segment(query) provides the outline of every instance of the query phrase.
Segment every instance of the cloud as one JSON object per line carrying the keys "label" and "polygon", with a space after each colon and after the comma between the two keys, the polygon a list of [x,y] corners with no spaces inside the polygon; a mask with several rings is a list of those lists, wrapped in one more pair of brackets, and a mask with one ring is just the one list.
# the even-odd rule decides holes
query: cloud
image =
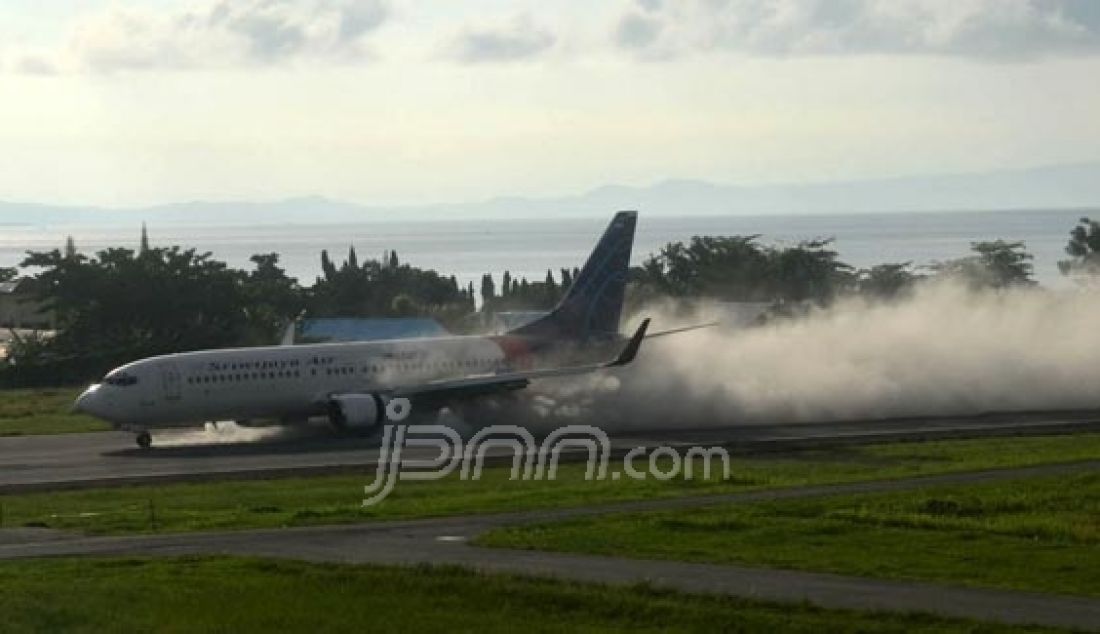
{"label": "cloud", "polygon": [[625,9],[615,24],[614,38],[618,46],[644,57],[669,57],[709,51],[730,51],[750,55],[780,57],[806,55],[887,54],[945,55],[1003,61],[1025,60],[1049,56],[1087,55],[1100,53],[1100,2],[1089,0],[837,0],[638,0]]}
{"label": "cloud", "polygon": [[633,12],[622,17],[616,29],[616,40],[619,45],[628,48],[647,48],[655,43],[663,27],[662,21],[654,17]]}
{"label": "cloud", "polygon": [[191,5],[174,11],[157,11],[137,5],[127,6],[115,5],[76,24],[63,47],[48,56],[37,56],[13,65],[16,71],[26,72],[42,69],[105,73],[126,70],[190,69],[272,65],[297,62],[324,63],[361,61],[370,57],[365,38],[386,21],[389,12],[382,0],[214,0]]}
{"label": "cloud", "polygon": [[30,75],[51,75],[56,74],[57,70],[53,63],[46,58],[36,55],[25,55],[16,61],[14,67],[17,72]]}
{"label": "cloud", "polygon": [[506,62],[533,58],[550,49],[556,43],[556,37],[548,30],[537,25],[527,16],[518,16],[506,24],[482,28],[467,27],[455,37],[447,48],[448,56],[465,63]]}

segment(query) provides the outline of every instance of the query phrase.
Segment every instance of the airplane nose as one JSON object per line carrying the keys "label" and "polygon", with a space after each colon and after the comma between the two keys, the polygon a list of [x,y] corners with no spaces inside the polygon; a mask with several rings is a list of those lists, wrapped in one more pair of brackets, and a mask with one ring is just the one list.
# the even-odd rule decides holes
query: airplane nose
{"label": "airplane nose", "polygon": [[77,413],[95,415],[95,408],[94,403],[96,395],[99,390],[99,385],[94,385],[82,393],[75,401],[72,407],[72,412]]}

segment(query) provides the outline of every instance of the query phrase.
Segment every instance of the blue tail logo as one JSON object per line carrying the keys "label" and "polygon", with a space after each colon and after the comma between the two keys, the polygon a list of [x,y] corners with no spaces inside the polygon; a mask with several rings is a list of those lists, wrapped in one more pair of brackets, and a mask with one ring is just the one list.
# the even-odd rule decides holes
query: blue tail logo
{"label": "blue tail logo", "polygon": [[637,211],[624,211],[616,214],[563,299],[550,314],[511,333],[526,336],[584,339],[595,337],[618,337],[619,328],[637,219]]}

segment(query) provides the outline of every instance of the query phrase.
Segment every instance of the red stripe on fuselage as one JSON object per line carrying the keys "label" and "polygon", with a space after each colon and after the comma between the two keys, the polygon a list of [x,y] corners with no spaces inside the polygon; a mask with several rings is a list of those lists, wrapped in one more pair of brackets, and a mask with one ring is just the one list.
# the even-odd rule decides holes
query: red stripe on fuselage
{"label": "red stripe on fuselage", "polygon": [[506,335],[501,336],[491,337],[491,339],[501,350],[504,356],[505,361],[514,368],[519,369],[533,366],[533,351],[529,341],[526,338]]}

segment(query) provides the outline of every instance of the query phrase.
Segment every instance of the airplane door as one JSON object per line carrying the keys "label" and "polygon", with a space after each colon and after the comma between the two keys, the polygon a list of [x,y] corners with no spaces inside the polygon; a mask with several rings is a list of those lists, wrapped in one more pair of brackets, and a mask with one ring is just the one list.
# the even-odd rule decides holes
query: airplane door
{"label": "airplane door", "polygon": [[173,363],[165,363],[162,367],[162,377],[165,399],[167,401],[178,401],[181,397],[181,376],[177,366]]}

